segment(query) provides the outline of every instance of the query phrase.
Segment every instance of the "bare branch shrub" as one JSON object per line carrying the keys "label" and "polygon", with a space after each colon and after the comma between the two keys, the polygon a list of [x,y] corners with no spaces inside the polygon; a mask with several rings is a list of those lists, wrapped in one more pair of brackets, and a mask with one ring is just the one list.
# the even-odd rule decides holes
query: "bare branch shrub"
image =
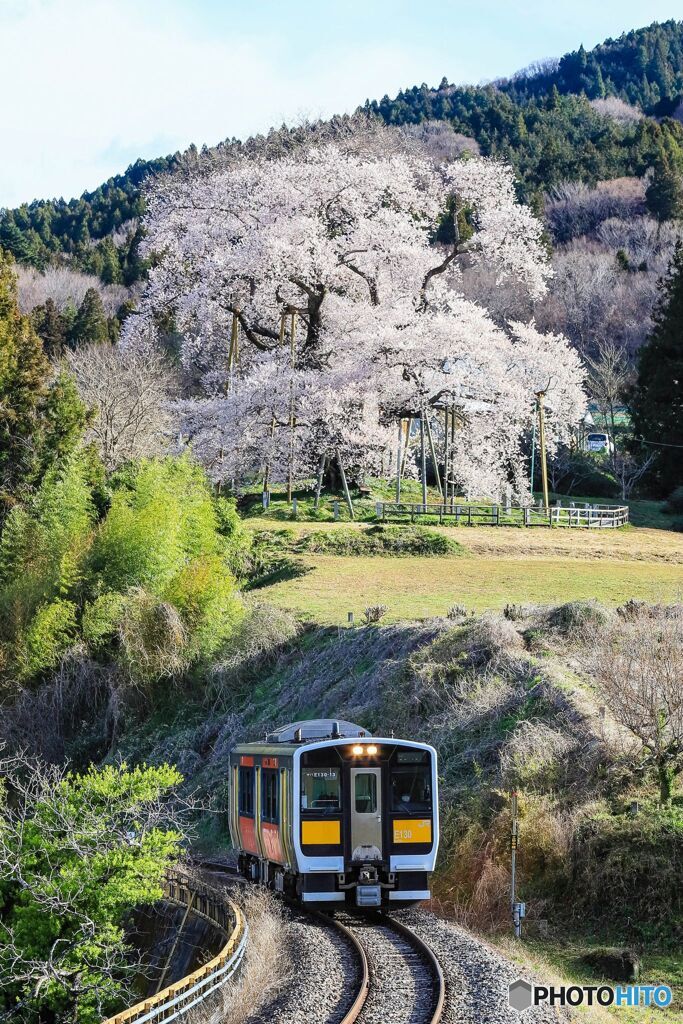
{"label": "bare branch shrub", "polygon": [[151,347],[139,348],[102,345],[90,345],[67,354],[67,362],[76,379],[80,395],[88,406],[97,411],[88,436],[96,442],[107,470],[112,471],[131,459],[162,454],[170,449],[174,421],[169,409],[169,401],[175,389],[175,374],[164,354]]}
{"label": "bare branch shrub", "polygon": [[23,313],[29,313],[35,306],[44,305],[47,299],[52,299],[60,313],[69,305],[80,306],[87,291],[93,287],[101,297],[105,312],[109,316],[113,316],[130,295],[130,290],[121,285],[106,285],[97,277],[64,266],[50,266],[42,273],[30,267],[17,265],[16,270],[18,285],[19,306]]}
{"label": "bare branch shrub", "polygon": [[206,697],[218,707],[233,704],[236,690],[241,690],[252,682],[268,661],[273,660],[298,634],[301,628],[297,619],[288,611],[266,603],[254,603],[235,629],[230,641],[230,650],[212,670],[207,685]]}
{"label": "bare branch shrub", "polygon": [[606,701],[616,719],[638,742],[643,763],[653,769],[658,779],[661,803],[666,804],[670,802],[676,778],[683,772],[683,608],[679,607],[655,618],[650,615],[634,615],[627,618],[620,617],[600,633],[594,647],[586,653],[585,660],[597,677]]}
{"label": "bare branch shrub", "polygon": [[388,610],[388,606],[379,604],[367,607],[364,611],[364,620],[366,624],[378,623],[386,614]]}
{"label": "bare branch shrub", "polygon": [[638,108],[633,106],[616,96],[610,96],[610,97],[594,99],[589,101],[592,108],[599,114],[617,122],[623,124],[628,124],[635,123],[643,119],[644,115]]}
{"label": "bare branch shrub", "polygon": [[503,663],[508,662],[521,652],[524,647],[523,640],[511,620],[496,614],[486,614],[479,617],[468,627],[466,647],[470,663],[477,666],[487,665],[490,669],[496,669]]}

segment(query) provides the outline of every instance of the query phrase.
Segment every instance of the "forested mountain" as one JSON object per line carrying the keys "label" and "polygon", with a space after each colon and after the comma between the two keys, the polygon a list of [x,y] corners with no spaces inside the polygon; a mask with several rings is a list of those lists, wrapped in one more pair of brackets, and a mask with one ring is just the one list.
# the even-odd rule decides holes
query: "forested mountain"
{"label": "forested mountain", "polygon": [[[365,103],[365,109],[393,125],[417,125],[429,120],[449,121],[457,132],[475,139],[482,153],[510,160],[520,178],[525,198],[530,202],[564,181],[582,181],[592,185],[600,180],[641,175],[665,158],[678,172],[683,172],[683,126],[675,117],[683,92],[683,22],[670,21],[626,33],[587,51],[582,47],[556,61],[546,61],[521,72],[512,78],[481,87],[451,85],[445,77],[437,89],[423,84],[401,92],[395,97]],[[185,158],[198,156],[194,146],[186,153],[137,162],[93,191],[71,200],[39,200],[0,213],[0,246],[12,253],[19,262],[42,268],[59,259],[101,278],[107,284],[131,284],[144,275],[145,266],[138,258],[139,218],[144,206],[141,187],[148,176],[176,167]]]}

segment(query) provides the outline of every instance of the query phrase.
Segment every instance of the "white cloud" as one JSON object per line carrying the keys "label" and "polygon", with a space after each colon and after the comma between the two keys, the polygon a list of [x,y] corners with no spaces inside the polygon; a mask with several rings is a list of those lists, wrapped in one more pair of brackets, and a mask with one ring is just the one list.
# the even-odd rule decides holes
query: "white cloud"
{"label": "white cloud", "polygon": [[324,42],[312,54],[292,54],[287,42],[267,32],[229,37],[225,29],[217,36],[170,5],[149,0],[0,0],[0,89],[5,100],[0,148],[0,205],[10,206],[36,197],[71,196],[93,188],[139,155],[150,157],[186,147],[191,142],[212,144],[227,136],[242,137],[303,113],[326,115],[352,109],[367,96],[380,96],[427,75],[435,57],[415,45],[364,41],[336,48],[333,40]]}

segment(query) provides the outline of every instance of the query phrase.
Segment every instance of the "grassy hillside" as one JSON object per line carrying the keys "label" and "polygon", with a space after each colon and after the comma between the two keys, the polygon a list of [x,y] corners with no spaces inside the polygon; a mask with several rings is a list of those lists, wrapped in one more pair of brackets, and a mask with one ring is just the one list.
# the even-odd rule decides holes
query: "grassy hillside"
{"label": "grassy hillside", "polygon": [[[657,787],[607,706],[592,670],[596,634],[626,621],[592,602],[479,616],[344,629],[315,626],[259,655],[257,671],[218,668],[212,681],[211,710],[188,697],[179,712],[177,700],[158,706],[153,716],[128,727],[116,754],[149,761],[176,760],[193,790],[213,801],[217,812],[201,819],[201,845],[215,852],[227,847],[227,756],[237,738],[257,738],[277,723],[316,716],[344,716],[376,732],[420,737],[434,743],[440,752],[443,844],[434,888],[442,911],[481,931],[500,936],[508,932],[508,790],[517,787],[521,793],[520,886],[529,910],[524,956],[549,959],[571,977],[596,978],[582,958],[597,945],[628,945],[643,955],[645,979],[683,982],[680,948],[680,873],[683,868],[683,796],[666,809],[657,805]],[[629,812],[633,799],[639,800],[639,814]]]}

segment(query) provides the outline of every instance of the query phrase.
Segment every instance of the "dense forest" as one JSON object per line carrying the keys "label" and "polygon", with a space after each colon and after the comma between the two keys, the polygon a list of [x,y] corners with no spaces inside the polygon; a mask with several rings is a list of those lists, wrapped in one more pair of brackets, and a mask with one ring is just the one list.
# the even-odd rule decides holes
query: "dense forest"
{"label": "dense forest", "polygon": [[[482,153],[510,160],[518,174],[526,200],[538,202],[541,195],[564,181],[595,182],[623,176],[640,176],[663,159],[683,170],[683,127],[675,117],[683,94],[683,22],[671,21],[632,31],[587,51],[583,48],[523,71],[511,78],[482,87],[451,85],[445,77],[437,89],[423,85],[402,91],[396,97],[366,102],[364,109],[395,125],[417,125],[430,120],[449,121],[457,132],[475,140]],[[131,284],[144,276],[146,265],[138,256],[139,218],[144,209],[143,184],[149,177],[198,159],[198,151],[192,146],[187,152],[136,163],[79,199],[38,200],[0,213],[0,245],[22,263],[42,269],[57,260],[99,277],[106,285]],[[241,145],[233,140],[203,154]]]}

